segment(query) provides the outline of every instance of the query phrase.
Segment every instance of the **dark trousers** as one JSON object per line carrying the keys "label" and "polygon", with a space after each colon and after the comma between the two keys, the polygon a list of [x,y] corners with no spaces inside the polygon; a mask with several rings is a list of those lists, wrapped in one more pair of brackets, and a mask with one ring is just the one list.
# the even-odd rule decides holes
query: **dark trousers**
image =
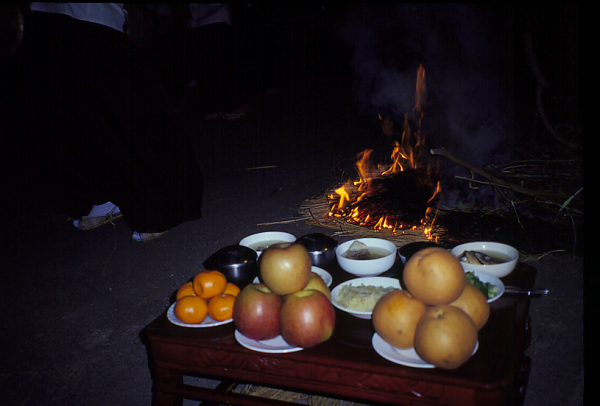
{"label": "dark trousers", "polygon": [[81,21],[59,14],[34,12],[24,42],[23,72],[28,104],[23,122],[38,164],[54,203],[59,211],[74,218],[87,214],[93,205],[111,201],[119,206],[128,225],[138,232],[156,232],[165,231],[183,222],[199,218],[201,214],[203,180],[195,154],[175,115],[175,110],[165,86],[137,49],[124,34],[102,25]]}

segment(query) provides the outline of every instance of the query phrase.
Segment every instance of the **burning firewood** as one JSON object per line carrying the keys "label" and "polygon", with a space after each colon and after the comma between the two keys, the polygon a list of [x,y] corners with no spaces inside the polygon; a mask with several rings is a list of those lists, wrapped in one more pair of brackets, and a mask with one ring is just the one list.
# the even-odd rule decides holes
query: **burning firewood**
{"label": "burning firewood", "polygon": [[378,228],[378,223],[386,223],[391,228],[409,228],[420,225],[428,207],[428,203],[434,194],[435,189],[422,179],[426,176],[423,170],[406,170],[374,178],[370,180],[368,193],[362,193],[356,189],[350,192],[355,198],[343,205],[336,204],[331,210],[331,216],[350,216],[350,222],[363,225],[369,227]]}

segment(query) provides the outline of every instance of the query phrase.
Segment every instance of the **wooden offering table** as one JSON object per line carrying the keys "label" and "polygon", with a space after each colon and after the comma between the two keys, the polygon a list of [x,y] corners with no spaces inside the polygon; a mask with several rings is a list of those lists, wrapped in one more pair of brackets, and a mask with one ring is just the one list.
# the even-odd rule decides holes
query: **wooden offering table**
{"label": "wooden offering table", "polygon": [[[374,332],[371,321],[356,318],[336,309],[336,329],[331,339],[312,348],[290,353],[266,353],[250,350],[239,344],[234,336],[235,328],[234,323],[208,328],[187,328],[174,325],[169,321],[165,312],[146,327],[144,333],[148,343],[150,363],[153,374],[153,405],[181,405],[184,398],[208,401],[213,404],[260,405],[290,404],[235,392],[228,389],[232,383],[246,383],[335,398],[350,399],[364,403],[394,405],[517,405],[523,402],[529,374],[530,359],[523,354],[530,341],[528,314],[531,297],[526,294],[505,293],[502,297],[490,304],[491,312],[489,320],[479,333],[479,348],[465,364],[454,370],[409,367],[386,360],[377,353],[371,343]],[[519,263],[512,274],[502,280],[507,285],[531,288],[535,280],[535,269]],[[184,384],[183,376],[198,376],[223,381],[215,390]],[[354,277],[341,270],[335,262],[328,270],[333,276],[332,287]],[[399,259],[392,269],[383,275],[401,278],[402,265]]]}

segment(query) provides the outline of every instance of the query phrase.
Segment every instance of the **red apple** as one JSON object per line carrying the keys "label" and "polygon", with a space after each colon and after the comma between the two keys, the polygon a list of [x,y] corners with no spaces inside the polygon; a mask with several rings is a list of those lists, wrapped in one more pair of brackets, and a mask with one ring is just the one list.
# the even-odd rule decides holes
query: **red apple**
{"label": "red apple", "polygon": [[281,335],[287,343],[298,347],[307,348],[314,346],[329,339],[333,334],[335,323],[335,312],[330,300],[321,292],[317,290],[301,290],[290,295],[283,303],[280,315]]}
{"label": "red apple", "polygon": [[256,340],[264,340],[277,337],[280,333],[280,313],[282,305],[282,298],[262,284],[249,284],[238,295],[234,303],[233,312],[233,321],[238,331],[248,338]]}
{"label": "red apple", "polygon": [[331,295],[330,290],[320,275],[312,271],[308,284],[304,288],[304,290],[314,289],[320,291],[327,296],[330,301],[331,299]]}
{"label": "red apple", "polygon": [[[311,289],[320,291],[327,296],[330,301],[331,299],[331,293],[326,283],[325,283],[320,275],[314,272],[311,272],[311,276],[308,283],[303,290],[309,290]],[[283,295],[284,302],[291,294]]]}
{"label": "red apple", "polygon": [[308,284],[311,274],[311,270],[312,262],[306,249],[303,245],[294,243],[278,243],[270,246],[262,252],[260,259],[260,273],[263,283],[272,291],[280,295],[286,295],[301,290]]}

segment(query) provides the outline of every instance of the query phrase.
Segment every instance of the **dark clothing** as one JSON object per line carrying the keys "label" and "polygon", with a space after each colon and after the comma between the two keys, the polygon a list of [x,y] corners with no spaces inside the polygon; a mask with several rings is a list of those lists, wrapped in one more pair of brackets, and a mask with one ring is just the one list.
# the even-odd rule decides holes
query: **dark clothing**
{"label": "dark clothing", "polygon": [[236,60],[235,49],[232,33],[232,27],[225,22],[221,22],[194,28],[188,29],[188,48],[187,53],[189,60],[189,78],[196,81],[198,86],[199,102],[202,109],[208,113],[214,113],[220,111],[231,111],[244,105],[244,101],[240,86],[239,72],[242,66],[241,61]]}
{"label": "dark clothing", "polygon": [[36,146],[37,160],[55,204],[60,211],[74,218],[86,216],[93,205],[110,201],[119,207],[128,225],[137,232],[162,232],[184,222],[201,217],[203,179],[193,150],[177,119],[168,92],[150,66],[126,35],[108,27],[58,14],[34,12],[24,43],[25,74],[31,105],[25,123],[28,127],[32,146]]}

